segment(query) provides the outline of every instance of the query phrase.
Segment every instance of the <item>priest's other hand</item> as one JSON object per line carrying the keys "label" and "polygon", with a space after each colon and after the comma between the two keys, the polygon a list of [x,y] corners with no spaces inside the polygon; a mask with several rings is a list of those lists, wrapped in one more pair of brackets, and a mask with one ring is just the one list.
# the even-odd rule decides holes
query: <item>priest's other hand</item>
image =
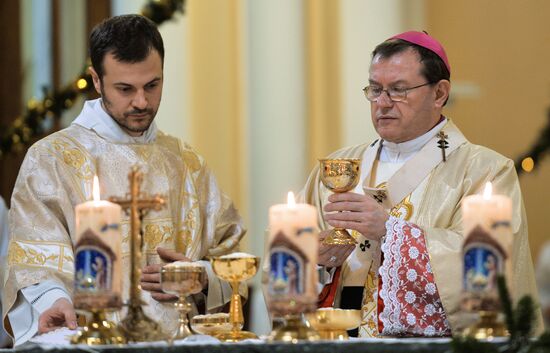
{"label": "priest's other hand", "polygon": [[[164,264],[153,264],[145,266],[142,270],[141,281],[140,282],[142,289],[149,291],[151,294],[152,298],[158,301],[172,301],[178,298],[177,297],[163,292],[160,283],[160,271],[163,265]],[[178,252],[169,249],[158,247],[157,252],[164,263],[169,263],[177,261],[191,261],[189,258]]]}
{"label": "priest's other hand", "polygon": [[77,328],[77,317],[72,303],[68,300],[64,298],[57,299],[53,305],[39,316],[38,325],[38,334],[46,333],[65,326],[73,330]]}
{"label": "priest's other hand", "polygon": [[330,267],[336,267],[341,266],[348,256],[354,251],[355,245],[327,245],[323,244],[323,241],[330,232],[330,230],[325,230],[319,233],[319,251],[318,264],[323,266]]}
{"label": "priest's other hand", "polygon": [[366,195],[348,192],[349,193],[337,193],[330,195],[328,199],[330,202],[324,206],[324,212],[331,212],[325,214],[325,220],[333,227],[356,230],[368,239],[375,240],[379,240],[386,232],[385,224],[389,216],[382,206],[370,196]]}

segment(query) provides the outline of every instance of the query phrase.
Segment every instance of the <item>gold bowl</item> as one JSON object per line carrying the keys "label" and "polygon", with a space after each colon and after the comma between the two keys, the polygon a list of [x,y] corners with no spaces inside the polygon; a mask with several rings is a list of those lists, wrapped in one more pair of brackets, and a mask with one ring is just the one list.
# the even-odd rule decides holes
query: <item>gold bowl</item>
{"label": "gold bowl", "polygon": [[228,313],[215,313],[217,314],[198,315],[194,316],[191,320],[191,326],[192,330],[198,333],[215,337],[221,333],[230,332],[233,327],[230,321],[230,317]]}
{"label": "gold bowl", "polygon": [[305,315],[307,320],[314,329],[318,331],[321,339],[332,339],[343,340],[348,339],[347,330],[356,329],[361,323],[362,318],[361,315],[361,310],[325,308],[321,308],[312,313],[306,313]]}
{"label": "gold bowl", "polygon": [[350,191],[355,188],[359,181],[361,159],[319,159],[320,165],[320,177],[323,184],[332,191],[338,193]]}

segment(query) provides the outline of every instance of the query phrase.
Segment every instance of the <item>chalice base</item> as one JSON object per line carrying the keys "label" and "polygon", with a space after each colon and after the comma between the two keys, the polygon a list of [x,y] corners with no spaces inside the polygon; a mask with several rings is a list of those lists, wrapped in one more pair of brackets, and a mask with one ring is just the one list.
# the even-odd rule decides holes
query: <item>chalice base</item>
{"label": "chalice base", "polygon": [[323,244],[328,245],[356,245],[357,241],[348,233],[346,229],[338,228],[334,228],[327,236],[323,241]]}
{"label": "chalice base", "polygon": [[220,340],[220,341],[229,342],[238,342],[247,339],[256,339],[259,337],[258,336],[251,332],[247,331],[234,330],[234,331],[219,333],[214,336]]}
{"label": "chalice base", "polygon": [[318,330],[319,335],[320,339],[327,340],[348,340],[349,336],[346,330]]}
{"label": "chalice base", "polygon": [[122,333],[115,324],[105,318],[105,310],[93,310],[92,313],[92,319],[84,327],[80,328],[76,335],[71,338],[71,343],[74,344],[99,345],[119,345],[127,343],[126,339]]}
{"label": "chalice base", "polygon": [[504,324],[497,319],[497,312],[485,311],[480,311],[479,315],[480,317],[479,321],[464,330],[463,335],[468,337],[472,337],[476,339],[491,339],[497,337],[504,337],[509,335],[509,334]]}
{"label": "chalice base", "polygon": [[285,324],[272,332],[269,339],[271,341],[281,341],[291,343],[296,343],[299,341],[316,341],[320,339],[319,333],[308,325],[304,320],[301,314],[299,315],[290,315],[285,318],[286,320]]}

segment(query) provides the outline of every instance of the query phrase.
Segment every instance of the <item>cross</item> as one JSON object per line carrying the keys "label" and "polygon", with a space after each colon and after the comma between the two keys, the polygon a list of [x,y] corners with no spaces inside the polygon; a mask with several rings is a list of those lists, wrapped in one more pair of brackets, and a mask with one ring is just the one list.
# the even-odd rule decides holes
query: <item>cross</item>
{"label": "cross", "polygon": [[446,156],[445,149],[447,149],[449,144],[446,139],[448,138],[448,137],[442,129],[437,135],[437,137],[441,138],[438,141],[438,146],[442,151],[442,158],[445,163],[446,160]]}
{"label": "cross", "polygon": [[372,196],[377,202],[381,204],[387,197],[386,192],[383,190],[378,190],[375,192],[377,193]]}
{"label": "cross", "polygon": [[137,166],[133,166],[128,176],[130,185],[130,191],[125,198],[111,197],[109,200],[120,205],[125,212],[130,215],[130,255],[131,255],[129,308],[127,317],[123,320],[122,325],[126,327],[125,331],[137,334],[132,327],[142,327],[143,321],[150,321],[149,325],[153,326],[157,325],[142,312],[141,288],[140,284],[141,276],[141,262],[142,240],[141,223],[143,218],[149,210],[153,210],[157,211],[163,208],[166,203],[165,198],[159,195],[149,197],[140,191],[141,184],[143,180],[143,174]]}

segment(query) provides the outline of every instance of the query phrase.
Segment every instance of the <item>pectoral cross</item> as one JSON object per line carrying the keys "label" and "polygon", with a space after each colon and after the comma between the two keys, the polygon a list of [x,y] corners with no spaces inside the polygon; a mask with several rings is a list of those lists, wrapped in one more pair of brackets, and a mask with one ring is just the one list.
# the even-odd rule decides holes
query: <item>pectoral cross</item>
{"label": "pectoral cross", "polygon": [[150,197],[144,194],[140,190],[141,184],[143,180],[143,174],[137,166],[133,166],[129,174],[130,191],[125,198],[111,197],[109,201],[119,204],[126,213],[130,215],[130,253],[131,257],[130,280],[129,307],[127,316],[121,321],[122,327],[129,339],[135,342],[153,340],[159,337],[153,337],[159,332],[158,328],[158,324],[144,314],[141,305],[145,304],[141,299],[141,285],[140,287],[141,273],[142,235],[141,222],[149,210],[153,210],[157,211],[163,208],[166,203],[165,199],[159,195],[155,195]]}
{"label": "pectoral cross", "polygon": [[437,137],[441,138],[438,141],[438,146],[442,151],[442,158],[445,163],[446,161],[446,156],[445,149],[447,149],[449,145],[449,144],[446,139],[448,138],[448,137],[442,129],[437,135]]}

